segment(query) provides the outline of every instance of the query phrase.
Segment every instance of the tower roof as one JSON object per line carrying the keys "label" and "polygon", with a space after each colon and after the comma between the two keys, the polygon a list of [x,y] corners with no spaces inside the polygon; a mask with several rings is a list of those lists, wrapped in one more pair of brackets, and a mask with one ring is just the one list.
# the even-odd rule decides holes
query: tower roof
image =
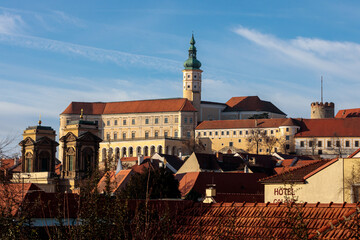
{"label": "tower roof", "polygon": [[197,51],[195,45],[196,41],[195,43],[194,35],[192,33],[192,37],[190,41],[189,53],[189,57],[184,63],[185,70],[186,69],[200,69],[201,65],[201,63],[200,61],[196,59],[196,53]]}

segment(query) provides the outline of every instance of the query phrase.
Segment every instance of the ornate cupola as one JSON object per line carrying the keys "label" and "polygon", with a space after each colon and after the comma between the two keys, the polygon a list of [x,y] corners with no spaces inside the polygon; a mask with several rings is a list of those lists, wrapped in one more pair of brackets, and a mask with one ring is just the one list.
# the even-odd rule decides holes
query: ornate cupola
{"label": "ornate cupola", "polygon": [[191,101],[193,105],[197,110],[200,115],[201,93],[201,79],[202,69],[200,71],[201,63],[196,57],[197,51],[195,45],[195,40],[193,34],[190,42],[189,55],[188,59],[184,62],[183,79],[183,98],[186,98]]}

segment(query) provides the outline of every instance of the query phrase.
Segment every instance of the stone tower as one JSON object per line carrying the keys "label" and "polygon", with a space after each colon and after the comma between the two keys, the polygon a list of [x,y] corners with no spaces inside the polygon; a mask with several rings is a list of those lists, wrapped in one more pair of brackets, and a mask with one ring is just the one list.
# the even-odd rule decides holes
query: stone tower
{"label": "stone tower", "polygon": [[329,102],[322,103],[324,102],[314,102],[312,103],[311,104],[311,119],[315,119],[330,118],[334,118],[334,108],[335,106],[333,102],[327,103]]}
{"label": "stone tower", "polygon": [[184,62],[183,79],[183,98],[186,98],[192,102],[193,106],[197,109],[198,113],[198,119],[199,119],[201,99],[201,78],[202,70],[200,70],[201,64],[199,60],[198,61],[196,57],[197,49],[196,51],[194,36],[192,35],[190,42],[189,55],[188,59]]}

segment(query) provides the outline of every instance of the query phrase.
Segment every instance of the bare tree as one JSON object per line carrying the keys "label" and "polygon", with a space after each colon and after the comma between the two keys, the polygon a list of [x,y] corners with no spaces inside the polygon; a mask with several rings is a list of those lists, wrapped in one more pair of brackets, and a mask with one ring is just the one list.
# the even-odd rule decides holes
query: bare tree
{"label": "bare tree", "polygon": [[334,152],[340,157],[342,157],[342,149],[341,140],[337,133],[335,132],[333,136],[334,137],[334,141],[333,148]]}
{"label": "bare tree", "polygon": [[318,141],[316,137],[312,137],[309,141],[309,147],[311,148],[312,154],[313,155],[315,155],[315,151],[318,145]]}
{"label": "bare tree", "polygon": [[246,138],[248,145],[248,151],[253,151],[251,150],[256,149],[256,154],[258,154],[259,150],[259,148],[261,145],[264,137],[263,137],[265,133],[261,130],[257,129],[250,131],[250,135]]}
{"label": "bare tree", "polygon": [[15,157],[19,154],[14,153],[17,146],[15,143],[16,139],[16,135],[13,136],[9,135],[2,138],[0,138],[0,159],[3,158],[8,158]]}
{"label": "bare tree", "polygon": [[263,143],[269,150],[269,154],[271,154],[273,149],[278,142],[279,142],[279,138],[275,137],[276,136],[266,135],[264,132],[263,137]]}

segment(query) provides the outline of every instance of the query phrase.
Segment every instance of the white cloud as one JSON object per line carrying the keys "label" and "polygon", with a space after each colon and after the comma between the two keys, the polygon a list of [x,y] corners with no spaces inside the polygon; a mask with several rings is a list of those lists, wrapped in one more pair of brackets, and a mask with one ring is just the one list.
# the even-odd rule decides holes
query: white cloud
{"label": "white cloud", "polygon": [[278,56],[279,59],[289,64],[296,65],[300,67],[331,74],[344,78],[343,77],[353,80],[358,80],[358,76],[360,75],[360,44],[356,43],[348,42],[329,41],[315,38],[310,38],[298,37],[294,39],[286,40],[278,38],[272,35],[264,34],[252,29],[249,29],[241,26],[233,30],[235,33],[264,48],[270,51],[274,57]]}
{"label": "white cloud", "polygon": [[24,24],[24,22],[21,17],[22,16],[6,13],[2,13],[4,14],[0,14],[0,34],[16,34],[22,32],[22,28]]}
{"label": "white cloud", "polygon": [[53,11],[54,15],[59,21],[71,24],[72,25],[79,27],[85,27],[85,22],[80,19],[73,16],[71,16],[61,11]]}

